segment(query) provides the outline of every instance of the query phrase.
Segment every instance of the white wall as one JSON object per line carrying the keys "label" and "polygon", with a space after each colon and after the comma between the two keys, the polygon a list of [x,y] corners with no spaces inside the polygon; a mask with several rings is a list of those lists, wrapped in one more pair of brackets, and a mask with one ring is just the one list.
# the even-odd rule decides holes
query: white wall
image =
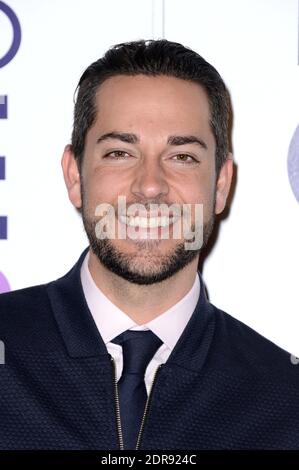
{"label": "white wall", "polygon": [[[19,16],[23,33],[21,48],[12,62],[0,70],[0,94],[9,95],[9,119],[0,121],[0,155],[6,155],[6,181],[0,181],[0,215],[8,214],[8,240],[0,240],[0,269],[9,280],[13,289],[48,281],[61,275],[69,269],[87,244],[80,220],[68,201],[60,169],[60,159],[64,146],[70,139],[73,107],[72,98],[78,79],[87,65],[101,56],[109,46],[122,41],[162,36],[193,48],[215,66],[222,75],[230,89],[234,110],[233,146],[238,170],[237,188],[229,217],[222,224],[218,241],[204,268],[204,276],[212,302],[246,323],[294,354],[299,355],[299,301],[298,297],[299,237],[299,208],[289,184],[287,172],[287,156],[289,143],[299,121],[298,104],[299,99],[298,28],[297,0],[172,0],[165,0],[163,25],[161,2],[148,0],[79,1],[67,0],[5,0]],[[0,57],[8,43],[9,25],[0,13]]]}
{"label": "white wall", "polygon": [[230,90],[234,109],[233,143],[235,159],[238,166],[238,178],[235,196],[229,217],[222,225],[217,244],[205,264],[204,277],[213,303],[240,319],[294,354],[299,354],[299,207],[290,187],[287,171],[287,157],[289,144],[299,120],[298,12],[297,0],[186,0],[166,0],[165,17],[165,32],[167,39],[180,42],[194,49],[214,65],[222,75]]}
{"label": "white wall", "polygon": [[0,215],[8,214],[8,241],[0,240],[0,269],[9,280],[13,289],[38,283],[46,282],[63,274],[72,266],[87,243],[80,219],[69,203],[63,181],[60,163],[64,145],[70,141],[73,109],[73,94],[80,76],[89,64],[100,57],[112,44],[151,36],[152,26],[151,16],[152,10],[151,0],[104,1],[94,0],[75,1],[71,0],[5,0],[17,14],[22,26],[22,41],[20,49],[15,59],[0,71],[0,94],[8,94],[9,108],[9,119],[0,121],[0,155],[6,155],[7,170],[6,181],[0,181]]}

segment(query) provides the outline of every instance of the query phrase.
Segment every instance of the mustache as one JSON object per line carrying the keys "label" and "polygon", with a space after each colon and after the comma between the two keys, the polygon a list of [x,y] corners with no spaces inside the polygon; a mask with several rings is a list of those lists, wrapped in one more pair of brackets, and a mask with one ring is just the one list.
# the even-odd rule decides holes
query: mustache
{"label": "mustache", "polygon": [[137,214],[147,214],[158,215],[162,214],[167,215],[172,215],[178,217],[182,215],[182,210],[183,206],[179,203],[175,202],[168,202],[154,201],[133,201],[119,208],[118,204],[114,206],[116,216],[130,214],[130,215]]}

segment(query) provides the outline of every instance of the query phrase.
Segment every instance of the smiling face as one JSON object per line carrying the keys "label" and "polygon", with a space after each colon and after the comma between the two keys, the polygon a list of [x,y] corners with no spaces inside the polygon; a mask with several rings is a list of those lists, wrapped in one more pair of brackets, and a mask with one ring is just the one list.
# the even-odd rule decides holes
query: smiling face
{"label": "smiling face", "polygon": [[[168,76],[123,76],[119,75],[108,79],[99,87],[96,98],[97,108],[97,119],[86,135],[83,163],[80,176],[70,147],[66,148],[63,160],[64,175],[72,203],[77,207],[81,207],[85,227],[93,250],[102,264],[115,273],[132,282],[143,284],[158,282],[171,276],[191,262],[197,263],[200,250],[184,250],[184,237],[175,240],[171,235],[168,239],[161,238],[161,228],[157,229],[158,240],[149,239],[149,229],[142,229],[137,239],[122,239],[98,240],[95,235],[96,216],[95,209],[99,204],[106,203],[113,205],[117,216],[118,196],[125,196],[127,208],[133,203],[142,203],[148,211],[150,203],[172,205],[203,204],[204,242],[211,232],[215,213],[223,211],[230,184],[232,167],[230,159],[224,164],[217,179],[215,171],[215,140],[210,125],[210,111],[208,99],[205,92],[198,84]],[[137,219],[136,225],[144,223]],[[194,229],[194,211],[192,211]]]}

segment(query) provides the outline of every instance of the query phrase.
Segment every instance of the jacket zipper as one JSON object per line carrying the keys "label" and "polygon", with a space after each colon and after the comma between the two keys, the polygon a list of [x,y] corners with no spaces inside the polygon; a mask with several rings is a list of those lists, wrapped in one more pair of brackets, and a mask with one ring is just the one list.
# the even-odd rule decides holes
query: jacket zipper
{"label": "jacket zipper", "polygon": [[150,402],[152,395],[154,385],[156,382],[156,380],[158,373],[162,367],[163,365],[164,364],[160,364],[157,368],[154,375],[153,381],[150,388],[149,395],[148,395],[146,403],[142,420],[141,425],[138,436],[135,450],[138,450],[140,446],[141,439],[143,432],[146,416],[147,416]]}
{"label": "jacket zipper", "polygon": [[124,450],[124,446],[123,439],[121,424],[120,411],[119,399],[117,381],[116,369],[116,365],[113,357],[110,355],[113,366],[113,370],[114,388],[115,403],[116,409],[116,414],[117,430],[120,450]]}
{"label": "jacket zipper", "polygon": [[[120,450],[124,450],[123,436],[122,433],[121,422],[120,411],[119,398],[117,382],[116,365],[113,357],[111,355],[111,360],[113,364],[114,376],[114,384],[115,398],[116,412],[117,430]],[[135,450],[139,450],[141,439],[143,432],[145,422],[148,411],[153,389],[156,382],[157,377],[158,373],[164,364],[160,364],[157,368],[154,375],[153,381],[151,385],[149,394],[147,398],[140,428],[138,435],[137,442]]]}

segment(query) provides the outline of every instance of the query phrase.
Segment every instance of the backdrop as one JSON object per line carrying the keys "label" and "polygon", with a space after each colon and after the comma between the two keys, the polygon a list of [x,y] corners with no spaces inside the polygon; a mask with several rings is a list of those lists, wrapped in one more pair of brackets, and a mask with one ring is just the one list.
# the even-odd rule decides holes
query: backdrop
{"label": "backdrop", "polygon": [[229,215],[222,223],[217,243],[205,263],[203,273],[212,302],[249,325],[295,355],[299,355],[299,301],[298,294],[299,246],[299,208],[296,198],[299,194],[298,136],[295,132],[299,121],[298,12],[297,0],[122,0],[5,0],[0,6],[0,290],[16,289],[49,281],[62,275],[71,267],[87,244],[80,219],[69,203],[62,177],[60,161],[64,145],[70,141],[73,106],[73,94],[80,75],[91,62],[97,59],[113,44],[130,40],[165,37],[191,47],[213,64],[223,76],[230,91],[234,110],[233,147],[238,173],[235,195]]}

